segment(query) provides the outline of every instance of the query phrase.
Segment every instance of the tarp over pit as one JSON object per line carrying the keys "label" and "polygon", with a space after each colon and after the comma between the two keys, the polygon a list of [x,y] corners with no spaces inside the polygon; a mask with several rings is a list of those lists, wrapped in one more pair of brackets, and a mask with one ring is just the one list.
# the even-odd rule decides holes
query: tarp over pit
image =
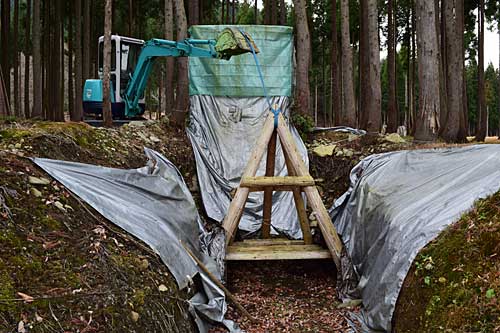
{"label": "tarp over pit", "polygon": [[351,188],[335,202],[331,215],[335,225],[344,242],[348,255],[352,261],[352,266],[346,265],[343,269],[343,284],[342,293],[353,298],[362,298],[363,304],[361,319],[364,325],[363,332],[390,332],[393,313],[400,290],[409,269],[419,251],[449,225],[457,221],[463,213],[471,209],[475,200],[495,193],[500,187],[500,145],[476,145],[464,147],[392,152],[370,156],[360,162],[351,172]]}
{"label": "tarp over pit", "polygon": [[201,258],[214,275],[220,277],[214,261],[207,254],[225,242],[222,236],[208,233],[204,230],[193,199],[180,173],[174,165],[159,153],[146,148],[145,153],[149,160],[147,165],[143,168],[127,170],[103,167],[79,163],[37,158],[32,159],[36,164],[112,222],[146,243],[157,253],[173,275],[180,288],[186,287],[191,279],[199,272],[202,279],[203,290],[197,293],[190,301],[190,310],[194,316],[200,332],[208,332],[206,318],[226,324],[229,328],[233,326],[233,322],[223,319],[227,308],[223,292],[201,272],[181,245],[180,240],[190,248],[197,257]]}

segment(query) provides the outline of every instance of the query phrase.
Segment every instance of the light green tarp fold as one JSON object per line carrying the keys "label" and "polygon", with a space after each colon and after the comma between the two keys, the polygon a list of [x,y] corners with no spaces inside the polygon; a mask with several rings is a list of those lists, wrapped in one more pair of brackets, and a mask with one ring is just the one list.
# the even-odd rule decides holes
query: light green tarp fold
{"label": "light green tarp fold", "polygon": [[[292,28],[285,26],[243,25],[239,26],[219,25],[206,25],[202,26],[193,26],[189,29],[191,38],[200,39],[216,39],[220,32],[227,27],[237,27],[251,35],[260,52],[257,56],[260,63],[267,91],[269,96],[291,96],[292,88],[292,69],[293,39]],[[232,57],[229,61],[216,59],[189,58],[189,87],[190,95],[201,95],[247,97],[264,96],[256,65],[251,53]]]}

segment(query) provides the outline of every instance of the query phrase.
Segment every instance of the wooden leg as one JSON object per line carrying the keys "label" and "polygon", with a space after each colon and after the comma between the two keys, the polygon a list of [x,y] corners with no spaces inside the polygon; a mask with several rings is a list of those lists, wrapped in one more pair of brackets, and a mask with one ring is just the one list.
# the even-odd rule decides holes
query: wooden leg
{"label": "wooden leg", "polygon": [[[308,218],[304,202],[301,193],[301,191],[298,187],[293,190],[293,195],[298,217],[301,228],[303,235],[305,245],[312,244],[312,236],[311,232]],[[289,176],[296,176],[295,170],[290,162],[288,155],[283,148],[283,152]]]}
{"label": "wooden leg", "polygon": [[[271,221],[272,209],[272,199],[273,191],[272,187],[267,187],[264,191],[263,213],[262,232],[262,238],[270,238]],[[274,130],[268,145],[266,167],[266,172],[265,176],[274,176],[275,164],[276,150],[276,146],[277,132]]]}
{"label": "wooden leg", "polygon": [[[340,257],[342,249],[342,243],[335,229],[328,213],[315,186],[308,186],[303,188],[309,204],[315,214],[321,231],[335,263],[338,269],[340,270]],[[279,116],[278,133],[283,150],[287,153],[290,163],[298,176],[304,176],[309,174],[307,168],[302,160],[287,126],[284,117],[280,114]]]}
{"label": "wooden leg", "polygon": [[[238,187],[235,195],[229,207],[228,212],[222,224],[226,232],[226,245],[230,244],[235,235],[250,190],[247,188]],[[266,120],[261,134],[256,143],[242,177],[250,177],[255,176],[259,165],[274,130],[274,115],[270,112]]]}

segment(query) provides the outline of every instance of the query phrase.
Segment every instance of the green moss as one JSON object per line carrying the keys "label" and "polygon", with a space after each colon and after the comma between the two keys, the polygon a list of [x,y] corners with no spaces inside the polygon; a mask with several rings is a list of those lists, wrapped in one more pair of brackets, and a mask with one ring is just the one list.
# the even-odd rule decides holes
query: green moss
{"label": "green moss", "polygon": [[500,250],[500,192],[488,198],[477,202],[473,211],[465,215],[454,225],[445,230],[438,238],[421,251],[407,277],[399,298],[395,316],[396,332],[433,332],[447,330],[458,332],[472,331],[476,332],[489,332],[500,325],[500,307],[498,307],[498,296],[500,289],[500,259],[497,254]]}
{"label": "green moss", "polygon": [[11,311],[15,310],[16,306],[16,302],[8,301],[7,300],[15,298],[15,291],[11,277],[5,272],[0,272],[0,312],[7,311],[11,312]]}
{"label": "green moss", "polygon": [[0,229],[0,247],[7,247],[11,249],[20,249],[22,246],[22,241],[12,230],[8,229]]}
{"label": "green moss", "polygon": [[27,137],[31,135],[31,132],[27,130],[8,128],[0,131],[0,140],[7,140],[18,139]]}
{"label": "green moss", "polygon": [[53,218],[49,215],[44,215],[40,220],[40,224],[49,229],[53,230],[57,230],[61,228],[61,223]]}

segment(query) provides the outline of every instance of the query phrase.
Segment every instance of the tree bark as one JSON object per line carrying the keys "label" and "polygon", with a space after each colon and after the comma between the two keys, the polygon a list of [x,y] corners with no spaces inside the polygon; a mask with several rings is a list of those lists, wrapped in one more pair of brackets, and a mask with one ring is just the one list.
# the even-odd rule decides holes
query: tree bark
{"label": "tree bark", "polygon": [[297,96],[296,100],[297,104],[297,110],[303,114],[310,114],[310,94],[309,77],[310,55],[310,45],[311,45],[309,29],[307,19],[306,4],[306,0],[294,0],[294,8],[296,20],[297,56],[297,67],[296,71],[297,91]]}
{"label": "tree bark", "polygon": [[[499,53],[500,55],[500,7],[498,10],[498,15],[499,15],[498,19],[497,26],[499,41]],[[497,86],[498,90],[497,93],[499,97],[500,95],[500,56],[499,56],[498,79]],[[497,109],[499,117],[498,130],[498,139],[500,139],[500,102],[498,103],[497,104]]]}
{"label": "tree bark", "polygon": [[30,34],[31,28],[31,0],[26,0],[26,8],[25,31],[26,34],[25,39],[25,65],[24,88],[24,117],[29,118],[31,113],[30,110],[30,54],[33,54],[30,51],[30,44],[31,38]]}
{"label": "tree bark", "polygon": [[369,81],[370,97],[367,102],[367,112],[368,122],[366,128],[367,131],[374,132],[379,132],[381,127],[381,93],[380,70],[380,56],[379,45],[378,22],[378,17],[377,0],[367,0],[367,12],[368,16],[367,27],[367,33],[369,44],[369,73],[370,77]]}
{"label": "tree bark", "polygon": [[74,105],[74,110],[73,114],[70,114],[72,121],[82,121],[83,117],[82,104],[83,88],[82,65],[82,16],[81,18],[82,10],[82,5],[81,0],[76,0],[75,3],[75,51],[75,92],[76,90]]}
{"label": "tree bark", "polygon": [[479,0],[479,34],[478,67],[478,124],[476,132],[476,141],[484,141],[487,135],[487,115],[485,95],[484,68],[484,0]]}
{"label": "tree bark", "polygon": [[[20,93],[19,84],[19,47],[18,43],[19,35],[19,0],[14,0],[14,36],[13,41],[14,57],[13,66],[14,72],[13,70],[14,78],[14,92],[13,107],[16,117],[22,117],[22,110],[20,104],[20,100],[19,91]],[[10,81],[10,75],[9,78]]]}
{"label": "tree bark", "polygon": [[91,46],[90,42],[91,32],[90,14],[91,4],[91,0],[84,0],[83,3],[84,3],[83,28],[83,59],[82,57],[83,63],[83,80],[89,79],[91,76],[91,71],[90,66],[91,58],[90,54]]}
{"label": "tree bark", "polygon": [[[174,122],[179,125],[184,125],[184,123],[188,109],[189,104],[188,87],[187,57],[179,57],[177,60],[177,78],[176,101],[176,105],[173,116]],[[187,23],[183,0],[175,0],[174,3],[177,28],[177,39],[180,40],[187,38]]]}
{"label": "tree bark", "polygon": [[[74,74],[73,65],[74,44],[73,35],[73,13],[74,13],[73,9],[74,3],[69,1],[68,6],[69,6],[68,25],[68,108],[70,119],[74,119],[74,97],[73,72]],[[64,55],[64,49],[63,52]]]}
{"label": "tree bark", "polygon": [[338,42],[337,19],[337,0],[332,0],[331,17],[332,44],[331,49],[331,78],[332,94],[331,113],[333,116],[333,125],[340,125],[341,106],[340,83],[339,77],[338,50]]}
{"label": "tree bark", "polygon": [[[174,63],[175,59],[172,57],[166,57],[166,64],[165,87],[165,109],[166,114],[171,115],[174,105]],[[174,33],[173,28],[174,24],[173,13],[173,0],[165,0],[165,39],[170,40],[174,40]]]}
{"label": "tree bark", "polygon": [[370,93],[369,84],[370,73],[369,72],[369,43],[367,29],[368,16],[367,7],[367,2],[363,0],[360,3],[360,30],[359,53],[359,64],[358,68],[359,74],[359,107],[358,111],[359,117],[359,127],[367,129],[368,119],[368,109],[367,107]]}
{"label": "tree bark", "polygon": [[464,34],[460,29],[456,4],[461,1],[450,0],[446,2],[444,15],[445,25],[446,71],[446,84],[447,106],[448,110],[442,130],[442,137],[449,142],[457,142],[460,128],[460,118],[463,117],[462,100],[463,86],[463,64],[461,61],[462,45],[460,37]]}
{"label": "tree bark", "polygon": [[[271,1],[276,1],[274,0],[263,0],[264,12],[264,25],[270,25],[271,23]],[[295,4],[295,1],[294,2]]]}
{"label": "tree bark", "polygon": [[42,74],[41,43],[40,7],[40,0],[33,0],[33,110],[31,114],[31,118],[42,118],[42,93],[43,85]]}
{"label": "tree bark", "polygon": [[199,24],[199,0],[188,0],[188,24],[189,26]]}
{"label": "tree bark", "polygon": [[286,25],[287,23],[287,13],[286,4],[284,0],[280,0],[279,11],[280,11],[279,20],[279,25]]}
{"label": "tree bark", "polygon": [[110,84],[111,58],[111,39],[112,17],[112,0],[105,0],[104,26],[103,65],[103,123],[105,127],[112,127],[113,123],[112,119],[111,100]]}
{"label": "tree bark", "polygon": [[423,141],[432,141],[436,140],[439,129],[440,103],[439,94],[439,59],[438,44],[436,26],[436,16],[434,2],[433,0],[420,0],[415,2],[418,51],[418,67],[419,89],[419,110],[416,119],[415,139]]}
{"label": "tree bark", "polygon": [[3,72],[4,84],[6,95],[7,100],[10,101],[10,70],[11,66],[10,59],[10,14],[11,10],[10,5],[10,0],[2,0],[1,17],[1,41],[2,53],[0,51],[2,68]]}
{"label": "tree bark", "polygon": [[254,7],[255,25],[256,24],[257,26],[258,22],[258,13],[259,15],[258,8],[258,0],[255,0]]}
{"label": "tree bark", "polygon": [[396,132],[399,123],[397,99],[396,65],[396,41],[395,34],[396,24],[394,14],[394,0],[388,0],[388,36],[387,43],[388,53],[387,64],[389,90],[387,116],[387,132],[392,133]]}
{"label": "tree bark", "polygon": [[350,41],[349,22],[349,0],[340,0],[341,24],[341,29],[342,67],[342,76],[343,104],[342,108],[343,112],[343,123],[347,126],[356,127],[356,115],[353,77],[352,50]]}

